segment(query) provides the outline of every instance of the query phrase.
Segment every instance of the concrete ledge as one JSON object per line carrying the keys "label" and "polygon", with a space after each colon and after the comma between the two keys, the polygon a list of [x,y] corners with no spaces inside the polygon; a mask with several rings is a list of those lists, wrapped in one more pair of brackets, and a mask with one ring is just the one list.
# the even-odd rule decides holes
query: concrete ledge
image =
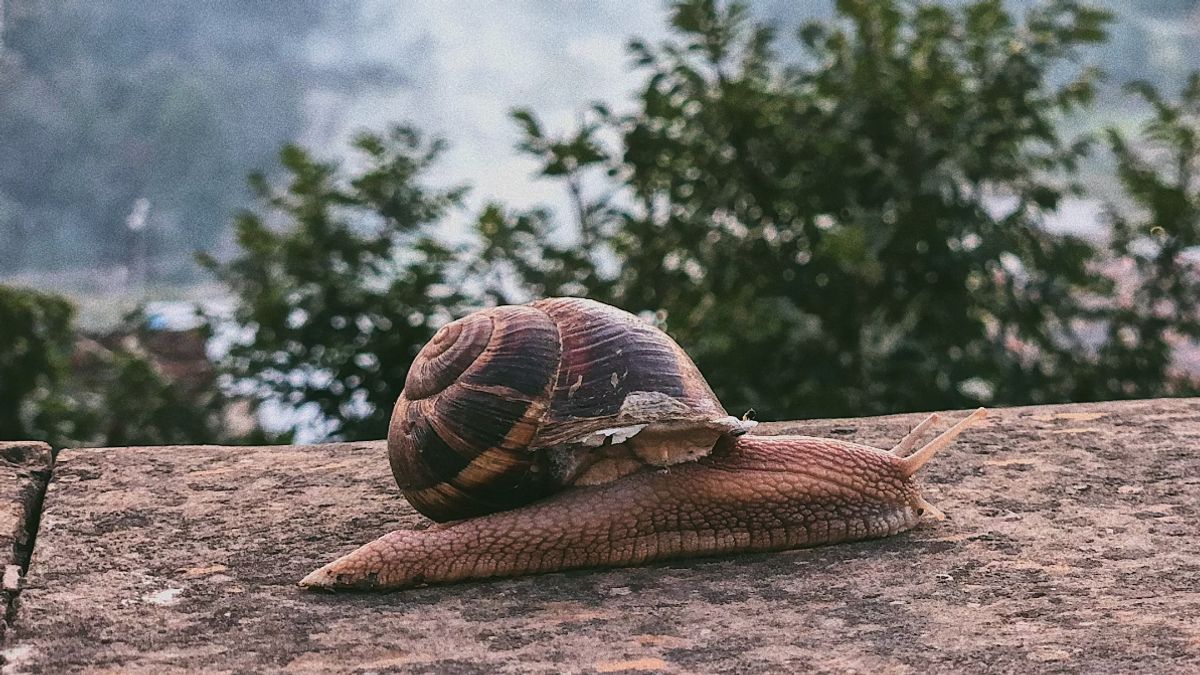
{"label": "concrete ledge", "polygon": [[[259,448],[197,447],[119,448],[62,451],[48,491],[33,559],[5,645],[6,672],[118,671],[123,672],[219,671],[584,672],[650,671],[1113,672],[1196,672],[1200,667],[1200,512],[1200,399],[1002,409],[934,462],[925,478],[927,496],[951,518],[892,539],[775,554],[677,562],[635,569],[577,572],[376,595],[327,595],[302,592],[294,583],[312,568],[388,530],[422,522],[393,488],[381,443]],[[886,447],[924,415],[764,425],[764,432],[830,435]]]}

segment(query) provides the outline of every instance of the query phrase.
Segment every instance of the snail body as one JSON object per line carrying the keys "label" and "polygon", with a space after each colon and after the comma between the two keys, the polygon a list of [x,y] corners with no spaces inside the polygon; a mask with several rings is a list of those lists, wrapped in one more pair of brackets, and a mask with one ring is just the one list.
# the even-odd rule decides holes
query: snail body
{"label": "snail body", "polygon": [[388,440],[390,465],[401,489],[414,508],[441,524],[419,532],[397,530],[307,575],[300,585],[313,588],[402,588],[423,584],[600,566],[621,566],[675,557],[784,549],[891,535],[914,527],[924,514],[941,516],[921,495],[913,476],[933,455],[985,414],[981,409],[909,455],[938,416],[932,414],[889,452],[835,439],[800,436],[757,436],[747,433],[754,424],[728,415],[688,356],[667,335],[619,309],[579,298],[553,298],[522,306],[504,306],[473,313],[442,328],[415,359],[393,413]]}

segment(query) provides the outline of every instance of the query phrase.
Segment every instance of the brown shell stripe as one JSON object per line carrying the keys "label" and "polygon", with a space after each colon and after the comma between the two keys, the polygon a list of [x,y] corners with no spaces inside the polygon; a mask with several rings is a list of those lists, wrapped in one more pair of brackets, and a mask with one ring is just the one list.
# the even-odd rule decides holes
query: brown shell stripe
{"label": "brown shell stripe", "polygon": [[571,298],[549,300],[534,304],[552,316],[559,327],[562,341],[562,358],[548,421],[552,423],[574,419],[608,417],[618,413],[628,394],[635,392],[656,392],[679,398],[684,392],[678,373],[677,357],[670,341],[659,331],[621,310],[590,300]]}

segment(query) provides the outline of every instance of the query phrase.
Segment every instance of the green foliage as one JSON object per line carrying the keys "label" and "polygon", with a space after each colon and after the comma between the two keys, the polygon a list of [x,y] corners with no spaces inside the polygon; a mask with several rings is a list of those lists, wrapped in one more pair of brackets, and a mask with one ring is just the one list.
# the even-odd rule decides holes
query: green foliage
{"label": "green foliage", "polygon": [[[227,439],[220,431],[223,400],[209,381],[189,393],[168,380],[140,350],[116,343],[110,349],[79,335],[74,326],[74,306],[59,296],[0,286],[0,440],[45,440],[55,447],[91,445],[130,445],[217,442]],[[136,343],[138,336],[149,332],[132,318],[123,331]]]}
{"label": "green foliage", "polygon": [[238,303],[232,319],[250,333],[233,346],[222,364],[236,382],[232,388],[260,401],[275,399],[294,406],[310,405],[334,425],[329,434],[346,439],[378,438],[385,434],[392,406],[401,391],[409,363],[438,326],[462,309],[464,294],[454,279],[458,270],[456,252],[435,238],[437,224],[460,200],[462,189],[442,191],[425,188],[418,180],[444,147],[440,141],[427,142],[411,129],[398,127],[385,136],[362,134],[355,143],[365,167],[347,177],[334,165],[318,161],[301,148],[288,145],[280,155],[290,180],[284,190],[274,190],[261,175],[252,179],[267,214],[243,213],[235,223],[240,254],[225,264],[204,257],[203,263],[235,293]]}
{"label": "green foliage", "polygon": [[[74,338],[72,327],[74,309],[65,299],[52,295],[0,286],[0,438],[11,440],[32,438],[41,420],[31,411],[47,406],[55,407],[54,393],[66,377]],[[58,429],[51,429],[47,435],[57,434]]]}
{"label": "green foliage", "polygon": [[[664,326],[692,353],[722,399],[734,410],[753,406],[771,416],[835,415],[1095,397],[1075,376],[1085,349],[1070,320],[1087,313],[1077,299],[1103,290],[1086,270],[1093,249],[1078,239],[1049,235],[1041,225],[1064,197],[1079,190],[1069,180],[1088,145],[1059,138],[1060,116],[1091,99],[1094,73],[1082,67],[1061,87],[1049,84],[1049,72],[1070,67],[1080,47],[1102,41],[1107,15],[1070,1],[1047,2],[1018,19],[997,0],[978,1],[956,9],[923,3],[840,0],[835,22],[805,25],[798,33],[807,55],[799,64],[779,61],[770,28],[751,24],[742,6],[690,0],[673,7],[674,38],[657,48],[635,41],[630,50],[647,77],[632,114],[616,117],[597,107],[596,120],[561,141],[548,141],[532,112],[516,113],[526,138],[521,147],[542,159],[546,177],[565,177],[571,191],[600,175],[607,192],[580,208],[581,242],[594,270],[615,257],[613,275],[576,273],[569,286],[534,285],[545,292],[581,291],[629,309],[658,311]],[[598,128],[619,134],[619,147],[599,150]]]}

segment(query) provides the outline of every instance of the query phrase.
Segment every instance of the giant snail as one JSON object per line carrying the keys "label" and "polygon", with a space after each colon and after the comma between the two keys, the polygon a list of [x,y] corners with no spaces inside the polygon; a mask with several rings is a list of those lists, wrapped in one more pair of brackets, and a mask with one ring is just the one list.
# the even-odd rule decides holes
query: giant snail
{"label": "giant snail", "polygon": [[986,413],[981,408],[914,452],[913,448],[938,418],[932,414],[889,451],[829,438],[747,434],[754,423],[728,415],[689,357],[669,336],[628,313],[598,302],[576,298],[551,298],[520,306],[501,306],[472,313],[441,328],[414,360],[392,416],[388,440],[390,463],[398,485],[414,508],[438,523],[428,529],[394,531],[312,572],[299,583],[306,588],[393,588],[590,567],[625,566],[672,558],[781,550],[892,535],[915,527],[924,515],[943,517],[922,495],[913,476],[931,457]]}

